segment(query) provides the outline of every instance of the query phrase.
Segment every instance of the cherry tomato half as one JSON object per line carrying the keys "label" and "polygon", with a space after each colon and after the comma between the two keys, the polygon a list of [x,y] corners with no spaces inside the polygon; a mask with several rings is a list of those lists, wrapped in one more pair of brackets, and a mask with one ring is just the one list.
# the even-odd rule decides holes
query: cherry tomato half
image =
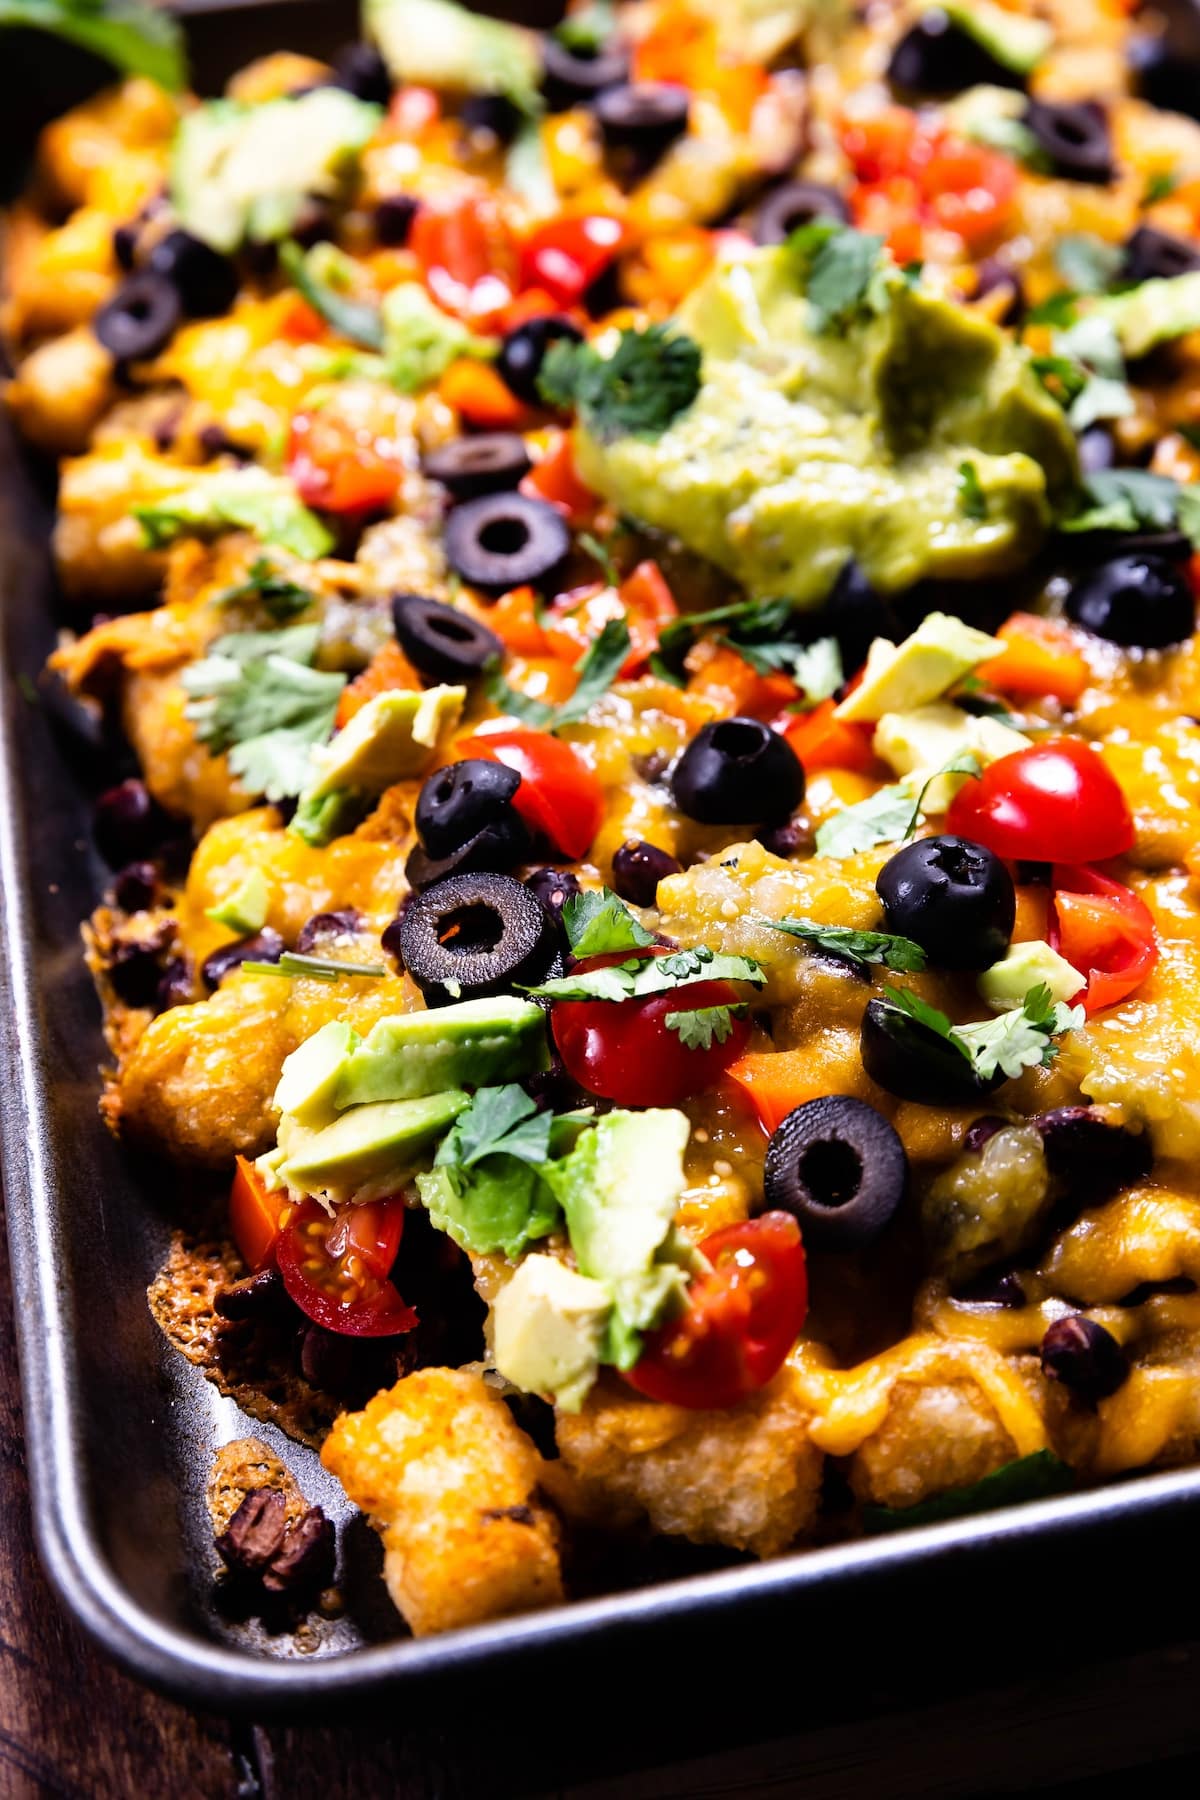
{"label": "cherry tomato half", "polygon": [[306,1202],[291,1219],[278,1240],[276,1260],[288,1294],[309,1318],[331,1332],[352,1336],[391,1336],[409,1331],[417,1324],[417,1313],[405,1303],[389,1277],[399,1246],[404,1224],[404,1203],[398,1196],[342,1209],[332,1220],[316,1202]]}
{"label": "cherry tomato half", "polygon": [[647,1337],[641,1358],[625,1378],[640,1392],[659,1401],[691,1408],[725,1408],[765,1385],[782,1365],[800,1333],[807,1311],[806,1263],[799,1226],[790,1213],[774,1211],[715,1232],[700,1245],[713,1268],[691,1282],[686,1312]]}
{"label": "cherry tomato half", "polygon": [[[744,1049],[749,1037],[749,1023],[736,1017],[723,1044],[714,1035],[709,1048],[687,1048],[678,1032],[666,1026],[667,1015],[678,1011],[737,1004],[740,996],[728,983],[712,980],[643,999],[620,1001],[559,1001],[550,1013],[553,1037],[571,1077],[588,1091],[623,1105],[671,1106],[713,1085]],[[587,970],[622,957],[586,959],[579,967]]]}
{"label": "cherry tomato half", "polygon": [[1135,991],[1154,967],[1159,955],[1153,916],[1139,897],[1126,886],[1092,869],[1059,865],[1053,871],[1053,896],[1049,910],[1048,942],[1087,978],[1082,1003],[1089,1014],[1117,1003]]}
{"label": "cherry tomato half", "polygon": [[367,424],[355,424],[329,413],[300,412],[293,419],[286,467],[304,503],[328,512],[354,514],[378,510],[388,506],[396,496],[404,472],[397,446],[389,439],[377,437]]}
{"label": "cherry tomato half", "polygon": [[251,1161],[239,1155],[236,1159],[236,1171],[230,1195],[230,1232],[243,1260],[254,1273],[272,1260],[280,1230],[280,1214],[288,1199],[285,1189],[270,1190]]}
{"label": "cherry tomato half", "polygon": [[467,196],[448,206],[423,205],[415,215],[408,245],[421,267],[430,294],[443,309],[479,327],[487,328],[512,301],[516,290],[516,255],[512,238],[495,198],[485,194]]}
{"label": "cherry tomato half", "polygon": [[590,285],[612,262],[622,246],[623,230],[619,220],[607,215],[583,215],[553,219],[537,227],[523,243],[521,257],[521,285],[549,292],[563,306],[573,306],[579,302]]}
{"label": "cherry tomato half", "polygon": [[983,844],[1003,858],[1052,862],[1059,859],[1082,863],[1118,855],[1130,848],[1134,840],[1134,823],[1120,786],[1097,752],[1079,740],[1060,737],[1037,743],[993,762],[978,779],[968,780],[954,800],[947,817],[947,831]]}
{"label": "cherry tomato half", "polygon": [[488,733],[461,741],[457,747],[460,758],[481,758],[502,763],[520,773],[521,782],[512,803],[531,827],[545,836],[565,855],[578,861],[590,847],[603,820],[603,794],[596,775],[575,750],[548,733],[521,727]]}

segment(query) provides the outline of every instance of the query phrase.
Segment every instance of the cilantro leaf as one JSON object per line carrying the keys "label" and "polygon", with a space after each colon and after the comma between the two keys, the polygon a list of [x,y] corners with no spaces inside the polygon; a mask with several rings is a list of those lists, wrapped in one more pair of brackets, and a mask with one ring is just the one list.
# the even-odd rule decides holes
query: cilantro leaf
{"label": "cilantro leaf", "polygon": [[488,696],[497,706],[511,715],[542,729],[553,731],[584,718],[592,705],[607,692],[628,657],[632,639],[625,619],[608,620],[580,662],[576,689],[569,699],[555,707],[514,690],[504,679],[498,668],[493,668],[485,686]]}
{"label": "cilantro leaf", "polygon": [[1172,478],[1134,467],[1092,471],[1083,477],[1082,493],[1088,504],[1076,516],[1060,521],[1059,529],[1067,533],[1110,529],[1123,532],[1183,530],[1200,549],[1200,507],[1197,503],[1197,489],[1180,487]]}
{"label": "cilantro leaf", "polygon": [[588,890],[570,898],[563,907],[563,922],[572,952],[578,959],[614,952],[644,947],[654,942],[654,935],[645,929],[625,904],[607,886],[597,890]]}
{"label": "cilantro leaf", "polygon": [[926,954],[921,946],[908,938],[896,934],[825,925],[805,918],[787,918],[770,922],[772,929],[803,939],[862,965],[877,964],[898,972],[919,972],[926,967]]}
{"label": "cilantro leaf", "polygon": [[667,1028],[676,1033],[685,1048],[707,1050],[711,1048],[714,1040],[719,1044],[726,1042],[732,1032],[734,1015],[743,1009],[726,1005],[717,1005],[709,1007],[667,1012],[664,1022]]}
{"label": "cilantro leaf", "polygon": [[953,1037],[965,1047],[978,1074],[986,1081],[999,1070],[1008,1078],[1013,1078],[1029,1067],[1049,1065],[1059,1048],[1052,1041],[1053,1036],[1082,1024],[1085,1015],[1082,1007],[1071,1008],[1060,1002],[1052,1002],[1049,989],[1044,984],[1029,990],[1021,1007],[975,1025],[953,1027]]}
{"label": "cilantro leaf", "polygon": [[330,735],[346,675],[311,668],[320,627],[295,626],[283,631],[234,633],[215,640],[207,657],[185,669],[180,679],[189,697],[185,712],[195,725],[197,738],[215,754],[228,752],[230,768],[250,790],[272,800],[300,794],[309,776],[309,751]]}
{"label": "cilantro leaf", "polygon": [[960,508],[964,516],[975,521],[985,520],[988,515],[987,499],[979,478],[977,467],[973,461],[965,460],[958,466],[958,499]]}
{"label": "cilantro leaf", "polygon": [[904,834],[905,841],[911,838],[926,810],[926,798],[934,784],[946,776],[960,773],[976,779],[982,775],[982,760],[975,751],[965,751],[950,759],[939,769],[925,779],[918,794]]}
{"label": "cilantro leaf", "polygon": [[737,955],[726,955],[702,946],[661,957],[630,961],[589,971],[579,971],[524,990],[535,995],[563,1000],[580,999],[619,1001],[673,990],[701,981],[720,980],[745,981],[761,987],[767,978],[757,961]]}
{"label": "cilantro leaf", "polygon": [[468,1169],[485,1157],[503,1153],[534,1166],[545,1163],[549,1157],[552,1114],[539,1111],[531,1097],[517,1084],[480,1088],[439,1146],[434,1166],[456,1165]]}
{"label": "cilantro leaf", "polygon": [[318,243],[306,252],[291,239],[280,244],[279,256],[283,269],[304,300],[343,337],[369,351],[381,351],[384,346],[384,325],[381,310],[369,302],[355,299],[343,290],[354,277],[355,264],[330,243]]}
{"label": "cilantro leaf", "polygon": [[621,580],[620,571],[615,562],[609,545],[590,532],[583,531],[576,533],[576,545],[595,560],[600,567],[605,581],[609,586],[618,587]]}
{"label": "cilantro leaf", "polygon": [[909,787],[902,783],[885,786],[863,801],[848,806],[817,828],[815,845],[817,853],[843,859],[882,843],[899,842],[907,835],[913,815],[913,798]]}
{"label": "cilantro leaf", "polygon": [[1180,178],[1176,171],[1160,169],[1151,174],[1147,180],[1140,204],[1144,208],[1150,207],[1171,196],[1179,186]]}
{"label": "cilantro leaf", "polygon": [[603,441],[626,435],[656,438],[695,400],[701,381],[701,350],[693,339],[667,325],[655,323],[643,331],[624,329],[612,356],[605,358],[591,345],[560,340],[552,344],[542,364],[538,385],[542,398],[555,407],[575,407],[586,428]]}
{"label": "cilantro leaf", "polygon": [[912,989],[893,985],[888,988],[883,1004],[892,1006],[954,1045],[969,1061],[969,1053],[954,1035],[954,1028],[949,1017],[924,999]]}
{"label": "cilantro leaf", "polygon": [[816,330],[823,332],[844,330],[865,304],[872,279],[878,267],[884,239],[834,221],[815,220],[793,232],[787,240],[788,251],[800,262],[807,300],[815,315]]}
{"label": "cilantro leaf", "polygon": [[1081,294],[1097,294],[1105,292],[1117,277],[1123,261],[1123,253],[1119,247],[1105,242],[1091,233],[1067,233],[1056,241],[1053,254],[1054,266],[1071,288]]}
{"label": "cilantro leaf", "polygon": [[163,8],[146,0],[0,0],[0,26],[19,26],[46,31],[100,57],[127,75],[142,75],[169,91],[178,92],[187,84],[187,63],[184,37],[180,22]]}
{"label": "cilantro leaf", "polygon": [[292,581],[277,570],[268,558],[259,557],[253,562],[244,581],[223,590],[213,597],[213,604],[220,607],[243,603],[260,605],[276,623],[282,625],[314,603],[315,597],[311,591]]}

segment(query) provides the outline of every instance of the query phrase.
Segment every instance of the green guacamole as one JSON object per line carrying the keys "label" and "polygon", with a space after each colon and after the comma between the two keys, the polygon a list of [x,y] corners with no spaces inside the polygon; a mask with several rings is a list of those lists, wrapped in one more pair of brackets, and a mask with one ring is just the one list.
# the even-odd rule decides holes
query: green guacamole
{"label": "green guacamole", "polygon": [[1027,561],[1040,545],[1053,510],[1073,487],[1077,475],[1074,440],[1060,410],[1032,373],[1027,355],[996,327],[963,307],[911,285],[896,271],[883,281],[883,299],[840,332],[816,332],[793,257],[784,247],[714,271],[686,302],[677,323],[704,351],[703,386],[693,403],[656,440],[627,436],[603,443],[580,427],[577,456],[583,477],[627,514],[672,534],[758,595],[787,595],[799,606],[817,605],[851,556],[880,590],[899,590],[923,577],[968,578],[1001,574]]}

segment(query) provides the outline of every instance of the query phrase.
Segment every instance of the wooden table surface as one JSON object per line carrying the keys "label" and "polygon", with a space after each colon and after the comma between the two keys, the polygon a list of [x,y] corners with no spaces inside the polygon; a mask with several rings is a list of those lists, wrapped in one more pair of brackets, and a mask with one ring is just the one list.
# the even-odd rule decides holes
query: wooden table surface
{"label": "wooden table surface", "polygon": [[[1066,1800],[1099,1800],[1136,1791],[1195,1792],[1200,1771],[1200,1639],[1129,1656],[1105,1653],[1102,1570],[1097,1571],[1097,1616],[1083,1621],[1033,1614],[1026,1662],[1009,1684],[962,1698],[889,1708],[887,1695],[875,1695],[870,1718],[786,1737],[786,1719],[721,1719],[719,1671],[711,1695],[688,1702],[664,1690],[662,1715],[674,1721],[673,1756],[683,1735],[697,1753],[666,1764],[652,1709],[635,1724],[621,1712],[619,1670],[609,1696],[582,1695],[556,1725],[530,1696],[528,1715],[489,1719],[485,1696],[463,1695],[458,1718],[442,1723],[392,1721],[320,1730],[260,1726],[193,1714],[137,1685],[94,1651],[63,1613],[41,1574],[32,1543],[6,1256],[0,1238],[0,1800],[320,1800],[487,1800],[494,1795],[538,1796],[538,1800],[771,1800],[948,1800],[1034,1791]],[[729,1740],[731,1723],[744,1744],[703,1754],[703,1736],[714,1722]],[[1195,1568],[1180,1576],[1195,1632]],[[1076,1664],[1082,1645],[1098,1660]]]}

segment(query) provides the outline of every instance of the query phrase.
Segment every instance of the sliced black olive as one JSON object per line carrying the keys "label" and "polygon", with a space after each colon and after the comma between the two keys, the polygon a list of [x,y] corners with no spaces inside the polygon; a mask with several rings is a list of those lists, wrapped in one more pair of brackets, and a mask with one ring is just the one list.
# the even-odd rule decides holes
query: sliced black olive
{"label": "sliced black olive", "polygon": [[1040,1359],[1043,1372],[1049,1379],[1057,1381],[1082,1400],[1092,1405],[1116,1392],[1128,1378],[1129,1364],[1126,1352],[1114,1337],[1101,1325],[1080,1313],[1055,1320],[1046,1331],[1041,1344]]}
{"label": "sliced black olive", "polygon": [[278,963],[286,947],[283,938],[272,927],[264,927],[261,931],[221,947],[211,953],[202,965],[202,978],[207,985],[214,988],[232,971],[247,961]]}
{"label": "sliced black olive", "polygon": [[519,398],[536,405],[540,398],[537,384],[543,360],[551,344],[559,341],[582,342],[583,334],[568,320],[554,314],[530,320],[517,327],[504,338],[495,367],[509,389]]}
{"label": "sliced black olive", "polygon": [[886,76],[891,88],[907,96],[932,98],[950,96],[980,84],[1010,87],[1023,85],[1020,77],[995,57],[973,36],[938,7],[925,12],[898,41],[891,55]]}
{"label": "sliced black olive", "polygon": [[[409,886],[415,891],[422,891],[455,875],[479,872],[505,872],[527,860],[531,850],[529,833],[519,815],[509,808],[480,830],[457,850],[443,857],[434,858],[418,843],[406,858],[405,871]],[[385,948],[394,948],[385,941]]]}
{"label": "sliced black olive", "polygon": [[171,829],[171,822],[140,779],[131,778],[103,792],[95,803],[93,829],[97,847],[110,866],[116,867],[132,860],[146,857],[158,848]]}
{"label": "sliced black olive", "polygon": [[911,842],[889,859],[877,878],[876,889],[884,905],[889,931],[915,940],[942,968],[985,969],[1002,958],[1007,951],[1015,921],[1016,904],[1014,883],[1004,863],[984,846],[954,836],[938,836]]}
{"label": "sliced black olive", "polygon": [[499,493],[467,501],[450,513],[445,529],[445,551],[451,565],[464,581],[487,592],[499,594],[519,585],[544,583],[559,569],[570,549],[570,532],[560,513],[551,504],[519,494]]}
{"label": "sliced black olive", "polygon": [[1185,241],[1150,226],[1141,225],[1131,234],[1124,247],[1124,257],[1121,271],[1123,279],[1135,283],[1158,278],[1170,279],[1200,269],[1200,251]]}
{"label": "sliced black olive", "polygon": [[445,485],[456,499],[466,499],[489,493],[515,488],[533,466],[523,438],[517,433],[495,432],[457,439],[426,454],[422,464],[424,474]]}
{"label": "sliced black olive", "polygon": [[380,244],[386,247],[399,248],[407,244],[414,218],[418,209],[418,203],[414,196],[404,194],[386,195],[377,202],[373,215],[375,232]]}
{"label": "sliced black olive", "polygon": [[460,116],[461,122],[468,131],[487,132],[500,143],[508,144],[514,138],[522,123],[524,115],[511,99],[501,93],[475,93],[467,96],[462,105]]}
{"label": "sliced black olive", "polygon": [[759,203],[750,220],[750,233],[759,245],[781,245],[797,229],[818,219],[847,222],[850,216],[847,202],[836,189],[814,182],[794,181],[776,187]]}
{"label": "sliced black olive", "polygon": [[624,149],[634,153],[643,169],[661,156],[673,141],[687,130],[690,108],[689,95],[683,87],[672,84],[648,81],[631,83],[607,89],[595,99],[594,109],[606,142],[612,149]]}
{"label": "sliced black olive", "polygon": [[986,1080],[980,1077],[967,1057],[941,1035],[881,999],[871,999],[866,1007],[861,1028],[860,1047],[864,1068],[873,1081],[896,1097],[930,1105],[967,1105],[998,1088],[1005,1078],[1001,1070]]}
{"label": "sliced black olive", "polygon": [[851,560],[841,570],[819,617],[819,629],[822,634],[833,636],[838,644],[847,677],[865,662],[870,643],[877,637],[896,643],[902,635],[902,628],[891,605],[875,590],[859,565]]}
{"label": "sliced black olive", "polygon": [[173,283],[160,274],[145,270],[130,276],[95,314],[92,325],[95,336],[119,364],[143,360],[157,356],[169,341],[182,319],[182,307],[179,295]]}
{"label": "sliced black olive", "polygon": [[568,871],[550,867],[542,867],[526,877],[524,885],[535,895],[556,923],[561,921],[563,908],[567,901],[578,896],[582,890],[578,879]]}
{"label": "sliced black olive", "polygon": [[351,907],[314,914],[306,921],[297,937],[295,948],[298,953],[305,954],[315,951],[323,944],[354,937],[363,928],[364,922],[362,915],[356,908]]}
{"label": "sliced black olive", "polygon": [[1090,1107],[1079,1105],[1059,1108],[1037,1116],[1030,1121],[1041,1135],[1047,1168],[1081,1206],[1093,1204],[1148,1177],[1154,1155],[1148,1133],[1136,1133],[1119,1124],[1109,1122]]}
{"label": "sliced black olive", "polygon": [[1149,552],[1130,552],[1089,569],[1074,582],[1066,599],[1068,617],[1095,635],[1122,646],[1152,649],[1178,644],[1195,632],[1195,603],[1190,585],[1182,568],[1169,558]]}
{"label": "sliced black olive", "polygon": [[853,1097],[825,1096],[803,1103],[786,1116],[769,1140],[764,1167],[764,1201],[768,1208],[786,1210],[797,1218],[806,1247],[840,1251],[860,1248],[881,1235],[904,1197],[908,1173],[907,1158],[895,1128],[872,1106]]}
{"label": "sliced black olive", "polygon": [[681,756],[671,777],[675,802],[686,815],[702,823],[735,824],[783,819],[796,809],[804,795],[804,771],[787,740],[762,722],[751,718],[735,716],[704,725]]}
{"label": "sliced black olive", "polygon": [[405,655],[425,680],[434,683],[462,683],[477,678],[490,662],[503,656],[504,646],[495,633],[456,607],[416,594],[396,594],[392,600],[393,624],[396,638]]}
{"label": "sliced black olive", "polygon": [[418,797],[415,812],[415,826],[426,851],[433,857],[446,857],[458,850],[509,806],[522,780],[518,772],[504,765],[483,759],[466,759],[438,769],[425,780]]}
{"label": "sliced black olive", "polygon": [[[1171,7],[1165,35],[1138,35],[1130,40],[1127,57],[1139,96],[1157,107],[1200,120],[1200,42],[1194,26],[1195,14],[1193,7]],[[1190,31],[1192,43],[1174,42],[1181,29]]]}
{"label": "sliced black olive", "polygon": [[233,304],[239,284],[236,268],[231,260],[188,232],[178,229],[170,232],[153,245],[147,258],[147,269],[164,278],[175,287],[185,313],[196,318],[214,317],[225,313]]}
{"label": "sliced black olive", "polygon": [[1024,122],[1051,163],[1053,173],[1065,179],[1107,185],[1114,177],[1113,155],[1107,112],[1097,101],[1055,102],[1030,100],[1024,114]]}
{"label": "sliced black olive", "polygon": [[545,975],[557,953],[557,932],[540,901],[517,881],[498,873],[457,874],[418,895],[404,914],[399,933],[403,965],[421,989],[429,1007],[508,992],[518,984],[534,984]]}
{"label": "sliced black olive", "polygon": [[542,38],[543,81],[542,90],[550,111],[559,111],[590,102],[606,90],[623,84],[628,80],[629,62],[627,54],[617,46],[607,46],[591,53],[568,47],[551,33]]}
{"label": "sliced black olive", "polygon": [[973,297],[977,300],[1000,289],[1008,295],[998,318],[998,322],[1005,325],[1013,324],[1025,312],[1025,295],[1023,285],[1019,275],[997,259],[989,258],[980,263],[976,270],[976,283]]}
{"label": "sliced black olive", "polygon": [[682,866],[676,858],[654,844],[639,840],[626,840],[615,853],[612,860],[612,887],[622,899],[636,905],[648,907],[655,905],[658,883],[667,877],[681,872]]}
{"label": "sliced black olive", "polygon": [[376,46],[364,41],[356,41],[345,46],[335,55],[333,64],[336,77],[336,85],[364,101],[385,106],[391,101],[392,81],[385,61]]}

